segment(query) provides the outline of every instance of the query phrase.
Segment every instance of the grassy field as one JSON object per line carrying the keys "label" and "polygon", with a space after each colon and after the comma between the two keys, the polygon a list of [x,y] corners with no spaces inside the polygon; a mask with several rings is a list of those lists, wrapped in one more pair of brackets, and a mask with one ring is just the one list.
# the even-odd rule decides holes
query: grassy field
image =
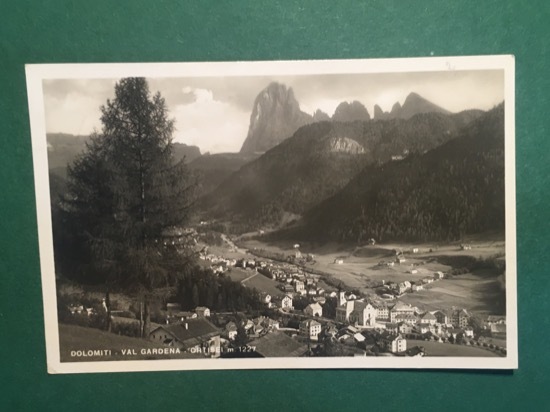
{"label": "grassy field", "polygon": [[487,344],[492,344],[499,347],[505,348],[507,347],[507,343],[506,339],[484,337],[484,342],[489,343]]}
{"label": "grassy field", "polygon": [[404,295],[399,299],[402,301],[426,310],[434,310],[454,306],[463,307],[480,314],[488,314],[501,315],[505,314],[505,295],[499,278],[487,273],[484,271],[477,271],[474,273],[470,273],[458,276],[451,279],[446,279],[435,282],[427,286],[429,289],[418,292],[410,293]]}
{"label": "grassy field", "polygon": [[245,286],[251,288],[256,288],[260,292],[265,292],[273,296],[280,295],[284,293],[279,289],[277,287],[280,283],[268,278],[265,276],[256,272],[255,270],[246,270],[238,268],[233,268],[228,274],[232,280],[240,282]]}
{"label": "grassy field", "polygon": [[247,270],[240,268],[236,267],[232,267],[230,271],[225,273],[232,279],[230,280],[232,280],[236,282],[240,282],[249,277],[253,275],[256,272],[253,270]]}
{"label": "grassy field", "polygon": [[463,345],[444,343],[433,342],[429,341],[411,340],[407,339],[407,347],[411,348],[415,346],[420,346],[424,347],[427,356],[444,356],[467,357],[497,357],[501,356],[494,352],[477,347]]}
{"label": "grassy field", "polygon": [[[402,245],[392,244],[380,246],[371,246],[355,247],[351,245],[345,245],[332,243],[319,246],[302,245],[301,249],[302,253],[314,253],[316,262],[312,268],[329,274],[339,281],[351,288],[355,288],[366,293],[370,292],[368,285],[368,280],[381,280],[397,282],[418,280],[437,271],[444,271],[449,270],[451,266],[443,265],[437,262],[425,263],[431,258],[433,253],[427,252],[430,248],[425,244],[420,251],[426,252],[407,256],[407,261],[400,265],[396,264],[392,267],[378,266],[379,261],[392,261],[395,255],[394,249],[404,251],[412,249],[413,245]],[[266,244],[254,239],[242,243],[245,247],[264,249],[270,252],[289,254],[293,252],[293,245],[280,243],[274,244]],[[343,259],[343,264],[336,264],[335,259]],[[406,273],[413,269],[417,269],[417,274]],[[450,249],[458,249],[456,245]],[[433,250],[437,246],[431,245]]]}
{"label": "grassy field", "polygon": [[279,283],[260,274],[256,275],[243,283],[246,287],[255,288],[259,291],[268,293],[273,296],[281,295],[284,293],[276,287]]}
{"label": "grassy field", "polygon": [[[141,350],[154,349],[159,349],[164,347],[146,340],[117,335],[96,329],[83,327],[73,325],[59,324],[60,353],[61,362],[115,361],[128,360],[163,359],[175,359],[196,357],[198,356],[185,353],[166,355],[153,355],[141,354]],[[90,350],[110,350],[112,355],[80,357],[82,356],[71,356],[71,351],[88,351]],[[123,355],[121,351],[130,349],[136,350],[137,355]]]}

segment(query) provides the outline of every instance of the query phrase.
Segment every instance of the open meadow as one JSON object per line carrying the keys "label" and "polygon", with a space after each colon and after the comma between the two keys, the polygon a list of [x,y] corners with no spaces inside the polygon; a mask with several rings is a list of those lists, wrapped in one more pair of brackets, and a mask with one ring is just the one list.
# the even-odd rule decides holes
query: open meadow
{"label": "open meadow", "polygon": [[441,356],[472,357],[499,357],[500,355],[493,351],[477,347],[466,345],[434,342],[430,341],[412,340],[407,339],[407,347],[412,348],[410,347],[419,346],[424,347],[427,356]]}
{"label": "open meadow", "polygon": [[479,314],[490,315],[505,315],[505,292],[498,277],[481,270],[454,277],[451,279],[444,279],[426,286],[426,290],[404,294],[399,300],[425,310],[434,310],[448,308],[453,306],[462,307]]}
{"label": "open meadow", "polygon": [[260,292],[265,292],[273,296],[283,294],[282,290],[278,289],[277,287],[279,283],[253,270],[247,270],[239,268],[233,268],[226,274],[234,281],[242,282],[241,284],[249,288],[256,288]]}

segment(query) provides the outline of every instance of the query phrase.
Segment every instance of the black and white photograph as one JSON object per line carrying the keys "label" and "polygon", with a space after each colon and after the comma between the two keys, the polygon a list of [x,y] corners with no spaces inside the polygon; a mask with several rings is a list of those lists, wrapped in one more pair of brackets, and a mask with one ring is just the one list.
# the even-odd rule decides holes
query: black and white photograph
{"label": "black and white photograph", "polygon": [[355,60],[239,62],[26,65],[32,138],[48,366],[49,373],[109,372],[195,369],[420,368],[517,369],[514,105],[514,59],[510,56],[474,56]]}

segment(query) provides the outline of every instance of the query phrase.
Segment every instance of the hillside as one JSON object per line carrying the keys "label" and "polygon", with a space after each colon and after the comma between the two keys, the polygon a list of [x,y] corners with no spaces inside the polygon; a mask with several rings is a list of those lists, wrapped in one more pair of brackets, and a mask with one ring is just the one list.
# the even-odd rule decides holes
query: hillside
{"label": "hillside", "polygon": [[175,161],[179,161],[184,158],[186,163],[189,163],[201,156],[201,153],[199,147],[195,146],[188,145],[183,143],[175,142],[173,145],[174,155]]}
{"label": "hillside", "polygon": [[298,130],[293,136],[252,162],[247,164],[224,180],[216,190],[203,199],[203,205],[216,217],[234,221],[245,220],[258,225],[277,224],[285,212],[298,214],[334,193],[335,188],[341,187],[365,165],[364,154],[348,153],[344,151],[333,151],[325,150],[325,145],[330,145],[332,125],[327,122],[313,124]]}
{"label": "hillside", "polygon": [[408,120],[396,119],[385,121],[325,122],[309,124],[299,129],[295,134],[254,161],[243,166],[221,183],[218,188],[203,199],[202,206],[215,217],[223,220],[244,221],[251,227],[262,225],[276,226],[289,215],[294,218],[336,193],[367,165],[383,163],[395,156],[401,156],[405,153],[423,153],[457,136],[463,117],[435,113],[419,114]]}
{"label": "hillside", "polygon": [[[48,155],[48,166],[50,171],[59,176],[65,178],[67,165],[73,162],[79,154],[81,154],[86,148],[86,143],[89,139],[89,136],[65,134],[66,133],[47,133]],[[181,143],[174,143],[173,147],[175,160],[178,161],[186,157],[186,162],[190,162],[201,156],[200,149],[195,146],[191,146]]]}
{"label": "hillside", "polygon": [[75,135],[60,133],[48,133],[47,136],[48,158],[48,164],[49,170],[57,170],[60,175],[65,176],[67,165],[71,162],[81,153],[85,150],[89,136]]}
{"label": "hillside", "polygon": [[379,241],[396,240],[449,240],[460,239],[462,235],[504,230],[504,108],[503,103],[464,128],[458,137],[424,154],[413,154],[403,160],[368,166],[350,181],[348,185],[336,194],[308,212],[299,226],[287,230],[279,235],[296,238],[346,240],[361,242],[372,237]]}
{"label": "hillside", "polygon": [[229,175],[238,170],[244,165],[256,159],[260,155],[252,154],[230,153],[219,153],[217,154],[205,154],[195,159],[189,163],[189,169],[195,171],[199,176],[201,187],[200,192],[204,194],[208,193],[215,189]]}

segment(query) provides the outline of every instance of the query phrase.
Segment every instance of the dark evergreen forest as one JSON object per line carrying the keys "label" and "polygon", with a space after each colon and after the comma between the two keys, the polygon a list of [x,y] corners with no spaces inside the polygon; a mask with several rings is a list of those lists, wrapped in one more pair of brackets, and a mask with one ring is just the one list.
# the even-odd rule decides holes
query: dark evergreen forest
{"label": "dark evergreen forest", "polygon": [[368,166],[359,174],[340,192],[311,210],[305,217],[303,225],[284,231],[278,235],[302,238],[363,242],[372,237],[379,241],[400,240],[457,240],[466,234],[481,233],[489,231],[503,232],[505,219],[504,198],[504,105],[501,104],[463,129],[458,137],[424,154],[411,154],[403,160]]}

